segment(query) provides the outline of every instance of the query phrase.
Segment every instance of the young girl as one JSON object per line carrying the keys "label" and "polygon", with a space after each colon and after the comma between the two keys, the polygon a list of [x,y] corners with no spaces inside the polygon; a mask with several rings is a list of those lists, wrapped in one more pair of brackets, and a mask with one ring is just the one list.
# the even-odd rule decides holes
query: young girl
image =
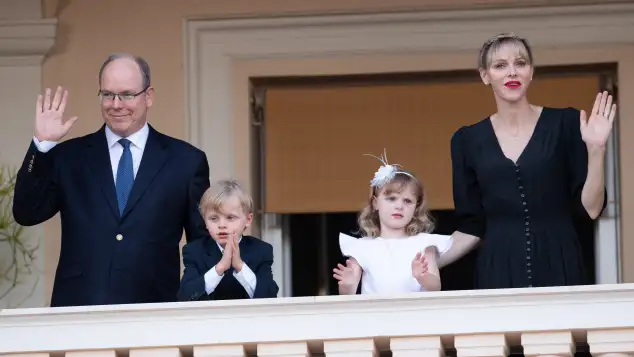
{"label": "young girl", "polygon": [[361,212],[358,219],[360,230],[365,237],[358,239],[341,233],[339,238],[340,248],[344,256],[349,257],[345,265],[339,264],[334,270],[334,276],[339,282],[339,294],[355,294],[361,280],[361,294],[401,293],[440,290],[441,286],[436,256],[437,253],[443,254],[452,246],[452,236],[432,234],[433,226],[426,205],[426,199],[422,184],[415,176],[408,172],[400,170],[400,165],[389,165],[385,156],[380,159],[383,164],[375,174],[371,184],[368,204]]}

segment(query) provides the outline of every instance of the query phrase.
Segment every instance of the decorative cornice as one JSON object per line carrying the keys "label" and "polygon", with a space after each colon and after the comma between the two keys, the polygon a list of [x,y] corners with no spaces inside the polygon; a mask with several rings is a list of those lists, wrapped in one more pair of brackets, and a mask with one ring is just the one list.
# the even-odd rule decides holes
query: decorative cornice
{"label": "decorative cornice", "polygon": [[[298,52],[291,48],[314,41],[320,42],[313,49],[304,49],[307,55],[313,52],[324,53],[323,46],[328,45],[332,54],[356,52],[395,51],[413,50],[417,51],[460,50],[477,50],[486,39],[500,32],[513,32],[526,37],[536,46],[547,47],[629,43],[634,42],[634,3],[619,4],[589,5],[446,11],[427,11],[400,13],[332,15],[318,16],[302,16],[250,19],[193,20],[188,22],[190,36],[202,37],[218,46],[219,55],[227,55],[238,58],[256,58],[262,55],[283,56],[286,51],[296,58]],[[349,44],[350,38],[367,39],[351,49]]]}
{"label": "decorative cornice", "polygon": [[32,57],[42,57],[54,46],[56,35],[57,19],[42,19],[40,20],[4,20],[0,21],[0,58],[5,57],[19,58]]}
{"label": "decorative cornice", "polygon": [[[525,7],[485,9],[477,9],[444,11],[412,11],[404,12],[354,13],[323,15],[290,16],[216,19],[191,19],[188,23],[201,29],[227,30],[236,29],[255,29],[265,27],[284,29],[289,26],[305,25],[346,25],[353,26],[361,24],[377,24],[416,23],[423,26],[434,25],[429,21],[465,21],[469,22],[486,19],[487,21],[500,22],[514,21],[519,18],[524,20],[537,18],[550,17],[587,15],[593,18],[602,17],[606,15],[622,15],[626,17],[634,11],[634,4],[628,2],[615,4],[564,6]],[[577,23],[577,27],[587,25],[586,23]],[[546,23],[551,19],[544,19]]]}

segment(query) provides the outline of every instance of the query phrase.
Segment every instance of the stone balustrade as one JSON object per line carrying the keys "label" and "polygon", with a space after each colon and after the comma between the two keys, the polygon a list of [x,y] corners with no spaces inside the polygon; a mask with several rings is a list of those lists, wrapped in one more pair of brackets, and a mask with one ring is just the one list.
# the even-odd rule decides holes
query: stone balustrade
{"label": "stone balustrade", "polygon": [[329,357],[374,357],[391,353],[392,357],[442,357],[446,355],[461,357],[499,357],[522,352],[526,357],[541,356],[570,356],[583,347],[595,357],[634,356],[634,284],[571,287],[441,292],[392,296],[338,296],[287,298],[256,300],[54,308],[0,310],[0,355],[28,357],[177,357],[231,357],[260,356],[306,357],[314,355]]}

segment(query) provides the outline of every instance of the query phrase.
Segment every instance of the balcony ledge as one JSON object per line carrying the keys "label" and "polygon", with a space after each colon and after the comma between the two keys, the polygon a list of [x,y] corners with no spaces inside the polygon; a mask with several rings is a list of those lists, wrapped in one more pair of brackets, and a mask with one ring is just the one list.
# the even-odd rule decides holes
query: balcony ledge
{"label": "balcony ledge", "polygon": [[382,337],[407,336],[445,336],[502,333],[512,340],[519,338],[521,333],[544,331],[581,331],[596,330],[634,327],[634,284],[618,284],[591,286],[445,292],[391,296],[344,296],[310,297],[231,301],[51,308],[0,310],[0,353],[47,351],[64,351],[94,349],[119,349],[166,346],[192,346],[210,344],[242,344],[251,349],[256,343],[376,338],[380,347]]}

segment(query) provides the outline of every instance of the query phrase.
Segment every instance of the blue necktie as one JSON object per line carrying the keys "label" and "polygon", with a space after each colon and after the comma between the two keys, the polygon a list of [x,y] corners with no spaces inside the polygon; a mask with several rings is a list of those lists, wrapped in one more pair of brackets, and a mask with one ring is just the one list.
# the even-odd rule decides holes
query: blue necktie
{"label": "blue necktie", "polygon": [[120,215],[123,213],[134,181],[133,162],[130,147],[131,142],[127,139],[120,139],[119,144],[124,148],[118,166],[116,181],[116,191],[118,204]]}

